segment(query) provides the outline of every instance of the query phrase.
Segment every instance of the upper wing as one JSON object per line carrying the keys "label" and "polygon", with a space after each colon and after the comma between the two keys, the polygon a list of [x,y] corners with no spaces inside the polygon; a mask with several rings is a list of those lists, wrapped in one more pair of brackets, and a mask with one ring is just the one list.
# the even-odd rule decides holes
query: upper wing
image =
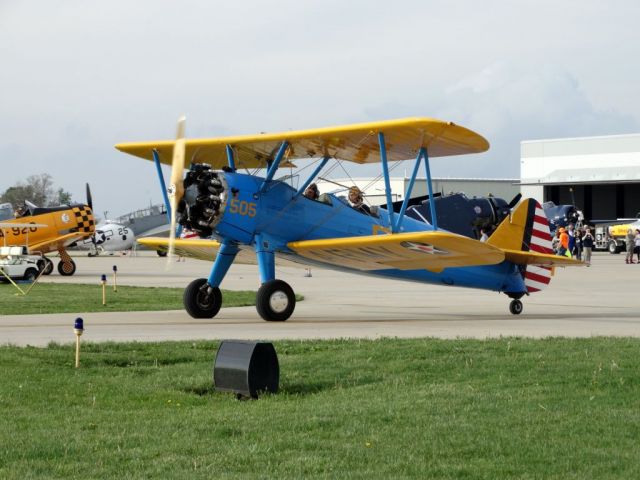
{"label": "upper wing", "polygon": [[[384,131],[388,161],[414,159],[421,147],[427,147],[429,157],[434,157],[484,152],[490,147],[487,140],[474,132],[450,122],[426,118],[409,118],[397,120],[365,123],[315,129],[275,133],[186,140],[186,158],[188,162],[210,164],[215,169],[227,164],[226,146],[230,145],[234,151],[237,168],[248,168],[265,167],[268,159],[272,159],[283,141],[290,143],[286,158],[330,157],[360,163],[377,163],[380,159],[377,134]],[[174,140],[122,143],[115,146],[118,150],[149,160],[153,159],[152,151],[156,149],[162,163],[171,164]]]}
{"label": "upper wing", "polygon": [[[220,245],[216,240],[193,239],[176,239],[174,246],[175,253],[180,256],[212,261],[215,260]],[[164,251],[168,251],[169,238],[163,237],[146,237],[137,240],[137,242],[154,250]]]}
{"label": "upper wing", "polygon": [[389,235],[380,235],[291,242],[287,246],[301,256],[324,263],[364,270],[397,269],[406,270],[425,269],[438,272],[446,268],[496,264],[504,261],[504,253],[496,247],[465,237],[447,232],[437,231],[433,232],[404,233]]}

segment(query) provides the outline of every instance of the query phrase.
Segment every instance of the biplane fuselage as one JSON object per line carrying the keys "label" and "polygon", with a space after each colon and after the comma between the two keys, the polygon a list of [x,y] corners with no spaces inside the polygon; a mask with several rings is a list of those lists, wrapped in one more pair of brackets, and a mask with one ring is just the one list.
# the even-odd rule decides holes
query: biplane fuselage
{"label": "biplane fuselage", "polygon": [[[389,233],[391,229],[387,210],[381,208],[377,215],[368,215],[352,208],[345,199],[332,194],[322,195],[322,201],[310,199],[297,193],[295,189],[285,182],[274,181],[264,193],[258,193],[264,178],[238,173],[223,173],[230,189],[238,192],[228,200],[214,236],[217,240],[232,239],[241,245],[255,247],[258,234],[262,240],[270,243],[269,248],[275,250],[276,255],[301,263],[328,266],[335,269],[336,263],[302,257],[289,248],[288,244],[295,241],[328,239],[347,236],[354,237]],[[365,274],[429,283],[510,292],[525,292],[523,280],[515,265],[509,262],[499,264],[457,268],[436,272],[425,269],[395,269],[361,270],[356,266],[358,262],[341,253],[340,269]],[[432,225],[404,216],[402,232],[418,232],[433,231]]]}

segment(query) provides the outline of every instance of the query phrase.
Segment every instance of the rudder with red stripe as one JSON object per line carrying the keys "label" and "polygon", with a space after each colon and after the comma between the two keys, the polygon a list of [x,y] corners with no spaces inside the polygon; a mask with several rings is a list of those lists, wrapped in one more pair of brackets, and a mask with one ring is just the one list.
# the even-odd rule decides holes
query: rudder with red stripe
{"label": "rudder with red stripe", "polygon": [[[489,239],[488,243],[500,248],[545,254],[553,254],[552,241],[548,220],[540,204],[534,199],[525,199],[516,207],[509,217],[503,221]],[[537,292],[547,287],[550,282],[552,274],[551,267],[527,264],[520,267],[528,293]]]}

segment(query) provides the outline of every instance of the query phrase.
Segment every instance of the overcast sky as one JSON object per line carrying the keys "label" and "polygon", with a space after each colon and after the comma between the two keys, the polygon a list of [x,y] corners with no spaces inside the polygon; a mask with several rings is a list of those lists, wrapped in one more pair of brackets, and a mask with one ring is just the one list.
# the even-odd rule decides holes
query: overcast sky
{"label": "overcast sky", "polygon": [[[414,116],[434,117],[464,125],[484,135],[492,145],[487,154],[434,160],[431,168],[436,176],[519,177],[519,142],[531,139],[630,133],[640,132],[640,3],[636,1],[440,1],[233,1],[38,1],[0,0],[0,192],[31,174],[50,173],[57,185],[72,192],[75,200],[84,200],[84,182],[91,183],[96,211],[115,216],[162,200],[153,165],[114,150],[117,142],[172,138],[179,114],[187,114],[187,136],[196,137],[276,131]],[[352,176],[378,174],[369,166],[351,170]]]}

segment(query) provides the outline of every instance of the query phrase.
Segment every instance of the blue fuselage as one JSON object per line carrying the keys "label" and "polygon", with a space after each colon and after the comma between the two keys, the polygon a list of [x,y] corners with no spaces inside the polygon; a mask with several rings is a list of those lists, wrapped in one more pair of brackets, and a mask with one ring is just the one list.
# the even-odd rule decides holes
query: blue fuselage
{"label": "blue fuselage", "polygon": [[[368,215],[355,210],[342,198],[329,194],[321,196],[322,201],[311,200],[299,194],[289,185],[280,181],[271,181],[263,192],[259,192],[264,178],[238,173],[224,173],[230,191],[220,222],[215,226],[214,238],[232,240],[241,247],[255,245],[257,238],[279,256],[306,264],[318,263],[297,255],[286,246],[290,242],[296,241],[373,235],[391,232],[388,210],[381,209],[378,216]],[[437,273],[422,269],[411,270],[385,269],[364,272],[334,265],[325,266],[379,276],[442,285],[451,285],[512,293],[526,292],[522,277],[516,265],[507,261],[495,265],[449,268]],[[432,231],[433,227],[429,224],[405,216],[400,232]]]}

